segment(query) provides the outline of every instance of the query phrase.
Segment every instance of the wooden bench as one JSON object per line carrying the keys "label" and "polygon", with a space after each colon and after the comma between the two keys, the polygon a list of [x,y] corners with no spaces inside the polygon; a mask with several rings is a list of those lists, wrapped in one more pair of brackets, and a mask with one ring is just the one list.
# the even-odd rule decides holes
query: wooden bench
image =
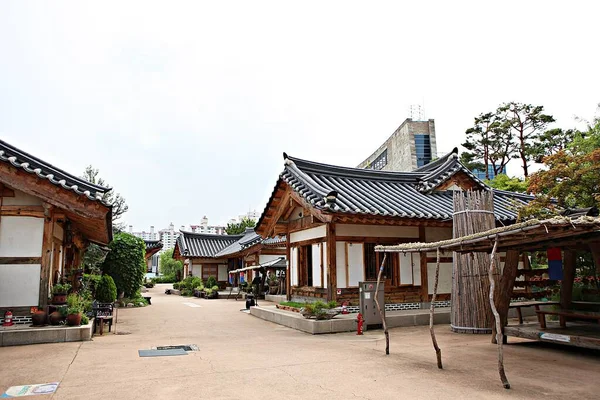
{"label": "wooden bench", "polygon": [[546,328],[546,315],[559,315],[559,320],[560,326],[564,328],[566,327],[566,319],[579,319],[594,320],[600,324],[600,313],[595,312],[591,312],[570,310],[550,310],[546,311],[542,310],[536,310],[540,324],[541,328],[544,329]]}
{"label": "wooden bench", "polygon": [[[540,310],[540,305],[557,305],[560,303],[556,301],[545,301],[547,302],[539,301],[524,301],[522,302],[515,302],[509,304],[509,308],[515,308],[519,319],[519,324],[523,324],[523,318],[521,308],[526,307],[534,307],[536,312]],[[538,318],[539,320],[539,315]]]}
{"label": "wooden bench", "polygon": [[112,303],[97,303],[92,309],[95,320],[94,321],[94,333],[96,332],[96,328],[99,327],[100,329],[100,335],[103,335],[104,324],[108,321],[109,327],[109,332],[111,332],[112,325],[113,321],[113,313],[114,307]]}

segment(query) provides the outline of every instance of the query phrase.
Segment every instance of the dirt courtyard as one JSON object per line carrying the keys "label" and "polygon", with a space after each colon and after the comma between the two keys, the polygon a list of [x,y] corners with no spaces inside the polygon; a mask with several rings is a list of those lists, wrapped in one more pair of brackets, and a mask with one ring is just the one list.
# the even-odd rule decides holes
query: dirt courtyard
{"label": "dirt courtyard", "polygon": [[[258,319],[240,310],[244,308],[243,301],[187,298],[164,294],[165,284],[151,289],[152,305],[144,308],[119,309],[115,334],[94,337],[93,341],[9,347],[0,348],[0,394],[10,386],[59,381],[60,385],[52,399],[194,399],[199,398],[222,399],[483,399],[509,398],[528,399],[600,398],[597,379],[600,375],[600,354],[564,347],[529,342],[511,338],[505,349],[505,368],[513,389],[504,390],[498,380],[496,350],[489,336],[452,334],[446,325],[436,325],[436,331],[443,356],[445,370],[438,370],[427,326],[390,329],[391,355],[385,356],[383,331],[367,331],[363,337],[350,333],[313,336]],[[137,351],[157,346],[195,344],[200,350],[184,356],[140,358]]]}

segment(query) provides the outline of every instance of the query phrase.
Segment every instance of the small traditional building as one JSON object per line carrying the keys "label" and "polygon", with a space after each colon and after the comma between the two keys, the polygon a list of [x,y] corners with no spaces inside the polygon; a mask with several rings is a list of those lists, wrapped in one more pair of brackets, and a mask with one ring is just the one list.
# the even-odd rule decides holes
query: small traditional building
{"label": "small traditional building", "polygon": [[[229,280],[229,273],[234,270],[275,260],[285,256],[285,239],[263,239],[255,233],[253,228],[247,228],[243,235],[218,235],[200,234],[182,231],[175,245],[173,257],[180,260],[184,263],[184,277],[190,276],[199,276],[205,281],[211,276],[215,277],[221,286],[225,286]],[[252,279],[252,272],[245,278]]]}
{"label": "small traditional building", "polygon": [[[477,178],[458,160],[458,152],[455,148],[450,154],[411,172],[397,172],[341,167],[293,158],[284,153],[284,169],[256,226],[256,232],[263,237],[286,236],[286,249],[289,262],[287,294],[289,298],[301,300],[315,298],[350,302],[353,306],[358,304],[358,282],[375,279],[384,255],[374,251],[375,246],[419,241],[430,242],[452,238],[453,191],[475,189],[494,190],[495,214],[498,224],[510,224],[516,221],[516,206],[531,200],[530,196],[493,189]],[[388,256],[384,268],[386,301],[388,309],[420,308],[431,299],[435,261],[424,253]],[[438,299],[448,302],[450,296],[452,280],[452,257],[442,259]]]}
{"label": "small traditional building", "polygon": [[17,318],[29,319],[31,307],[43,307],[47,305],[53,285],[61,279],[73,283],[81,264],[83,253],[89,243],[108,244],[112,239],[112,206],[103,202],[100,197],[111,189],[93,184],[64,171],[5,142],[0,141],[0,316],[10,309]]}
{"label": "small traditional building", "polygon": [[146,247],[145,258],[147,266],[147,273],[158,274],[158,265],[159,267],[158,258],[158,253],[163,247],[162,241],[158,240],[144,240]]}

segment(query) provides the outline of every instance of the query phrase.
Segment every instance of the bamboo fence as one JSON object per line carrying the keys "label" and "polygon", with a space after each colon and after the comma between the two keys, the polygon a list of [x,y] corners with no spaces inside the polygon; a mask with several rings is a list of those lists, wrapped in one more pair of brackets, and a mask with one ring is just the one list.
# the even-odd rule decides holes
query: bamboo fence
{"label": "bamboo fence", "polygon": [[[467,333],[491,334],[494,318],[489,302],[490,281],[488,274],[490,263],[489,255],[485,253],[470,253],[464,254],[454,253],[454,259],[452,275],[452,298],[451,325],[452,332]],[[493,202],[493,192],[489,191],[454,192],[453,238],[468,236],[495,228],[495,222]],[[498,258],[496,265],[500,265]],[[496,271],[496,279],[499,273]]]}

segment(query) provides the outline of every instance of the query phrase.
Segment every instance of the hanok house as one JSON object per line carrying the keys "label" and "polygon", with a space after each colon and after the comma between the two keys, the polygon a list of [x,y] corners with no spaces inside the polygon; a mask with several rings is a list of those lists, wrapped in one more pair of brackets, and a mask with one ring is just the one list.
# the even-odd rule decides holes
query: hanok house
{"label": "hanok house", "polygon": [[[255,232],[254,228],[246,228],[243,237],[218,253],[216,257],[226,257],[228,260],[229,271],[237,269],[246,269],[244,272],[244,279],[251,282],[255,275],[259,270],[261,266],[272,264],[280,260],[285,260],[286,253],[285,244],[285,238],[270,238],[264,239]],[[239,285],[239,274],[234,274],[231,278],[234,285]]]}
{"label": "hanok house", "polygon": [[229,265],[228,257],[218,257],[217,253],[241,239],[245,235],[227,235],[201,234],[183,231],[180,231],[179,237],[177,238],[173,254],[173,258],[180,260],[184,263],[183,278],[190,276],[196,276],[201,277],[204,282],[211,276],[215,277],[221,287],[226,286],[230,270],[235,269]]}
{"label": "hanok house", "polygon": [[89,183],[0,140],[0,316],[4,315],[5,311],[11,310],[17,322],[30,320],[30,307],[46,307],[53,285],[60,280],[66,280],[73,284],[85,249],[91,241],[104,246],[112,240],[112,207],[98,198],[111,189]]}
{"label": "hanok house", "polygon": [[158,270],[158,257],[157,253],[163,248],[163,243],[159,240],[144,240],[146,247],[145,259],[147,266],[147,273],[152,273],[157,275],[159,271]]}
{"label": "hanok house", "polygon": [[[453,191],[475,189],[494,190],[496,220],[500,224],[510,224],[516,220],[515,206],[526,202],[532,198],[525,195],[492,189],[472,174],[458,159],[458,152],[456,148],[452,153],[411,172],[393,172],[335,166],[289,157],[284,152],[284,169],[257,224],[256,232],[263,237],[286,235],[286,247],[289,266],[287,295],[289,299],[308,300],[316,298],[349,302],[353,306],[358,305],[358,282],[375,279],[384,254],[373,251],[376,245],[423,241],[429,242],[452,238]],[[420,308],[429,301],[433,292],[433,276],[436,260],[423,253],[388,256],[384,267],[385,297],[388,309]],[[452,257],[442,259],[438,299],[449,305],[452,280]]]}
{"label": "hanok house", "polygon": [[[182,231],[175,245],[173,257],[184,262],[184,277],[191,276],[200,276],[205,282],[209,276],[214,276],[222,287],[229,282],[229,273],[234,270],[245,267],[259,265],[285,256],[285,242],[280,239],[263,239],[251,228],[247,228],[243,235],[222,235],[200,234]],[[253,279],[252,271],[246,274],[246,279]]]}

